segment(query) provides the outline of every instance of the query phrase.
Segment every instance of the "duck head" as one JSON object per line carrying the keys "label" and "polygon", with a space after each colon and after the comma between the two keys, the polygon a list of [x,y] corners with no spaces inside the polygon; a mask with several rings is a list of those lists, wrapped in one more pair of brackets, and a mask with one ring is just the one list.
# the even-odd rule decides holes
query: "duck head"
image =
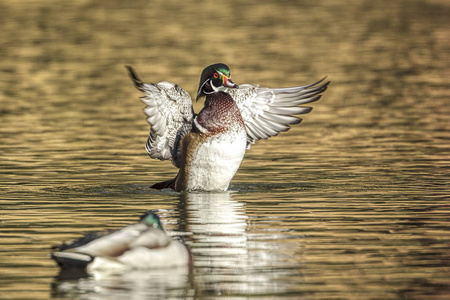
{"label": "duck head", "polygon": [[233,83],[230,78],[230,70],[227,65],[220,63],[208,66],[204,69],[201,75],[199,86],[196,99],[197,100],[201,97],[218,91],[224,88],[238,88],[238,85]]}
{"label": "duck head", "polygon": [[142,223],[146,224],[147,226],[162,230],[163,232],[164,230],[161,224],[159,216],[151,211],[148,211],[141,216],[140,221]]}

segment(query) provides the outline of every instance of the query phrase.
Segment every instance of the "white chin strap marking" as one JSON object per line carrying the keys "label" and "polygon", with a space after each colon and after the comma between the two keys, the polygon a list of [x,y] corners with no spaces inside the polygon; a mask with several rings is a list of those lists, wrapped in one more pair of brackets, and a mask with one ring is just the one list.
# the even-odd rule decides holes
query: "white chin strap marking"
{"label": "white chin strap marking", "polygon": [[211,79],[210,84],[211,86],[215,92],[219,91],[220,87],[215,87],[213,84],[212,80]]}
{"label": "white chin strap marking", "polygon": [[209,132],[206,128],[202,126],[198,123],[197,118],[195,118],[194,121],[195,126],[199,129],[199,131],[205,134],[207,134]]}
{"label": "white chin strap marking", "polygon": [[209,82],[213,90],[213,91],[210,92],[202,91],[206,94],[211,94],[215,92],[217,92],[221,90],[222,86],[218,87],[214,86],[212,80],[209,80]]}

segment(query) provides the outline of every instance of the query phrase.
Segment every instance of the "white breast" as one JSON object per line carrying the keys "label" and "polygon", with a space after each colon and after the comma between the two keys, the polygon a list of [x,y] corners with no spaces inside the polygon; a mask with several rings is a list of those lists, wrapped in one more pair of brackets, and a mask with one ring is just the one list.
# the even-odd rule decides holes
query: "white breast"
{"label": "white breast", "polygon": [[222,191],[227,190],[230,182],[240,165],[246,150],[246,135],[244,130],[232,133],[228,132],[215,135],[208,138],[198,148],[191,162],[189,169],[187,190]]}

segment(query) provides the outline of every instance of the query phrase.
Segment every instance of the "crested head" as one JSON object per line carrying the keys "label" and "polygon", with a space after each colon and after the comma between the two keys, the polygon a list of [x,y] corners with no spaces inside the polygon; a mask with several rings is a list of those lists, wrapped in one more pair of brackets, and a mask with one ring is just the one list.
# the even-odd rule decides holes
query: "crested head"
{"label": "crested head", "polygon": [[199,85],[197,96],[197,101],[201,97],[216,91],[222,87],[235,88],[239,87],[231,81],[230,76],[230,70],[228,66],[222,63],[218,63],[209,66],[205,68],[202,72]]}
{"label": "crested head", "polygon": [[228,77],[230,77],[230,70],[228,66],[222,63],[216,63],[218,64],[213,64],[209,66],[206,67],[202,72],[200,81],[202,82],[209,78],[211,78],[216,71],[217,73],[217,71],[223,74]]}
{"label": "crested head", "polygon": [[159,216],[155,213],[151,211],[149,211],[145,213],[140,217],[140,222],[146,224],[147,226],[162,230],[164,230],[161,224]]}

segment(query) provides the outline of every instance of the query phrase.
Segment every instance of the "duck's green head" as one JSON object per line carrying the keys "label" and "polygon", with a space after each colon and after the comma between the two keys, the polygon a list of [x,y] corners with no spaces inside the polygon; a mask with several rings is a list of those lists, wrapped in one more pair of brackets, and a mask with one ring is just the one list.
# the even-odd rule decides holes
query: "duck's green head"
{"label": "duck's green head", "polygon": [[164,230],[161,224],[159,216],[157,214],[150,211],[142,215],[140,219],[140,222],[146,224],[147,226],[162,230],[163,232]]}
{"label": "duck's green head", "polygon": [[238,88],[238,86],[231,81],[230,76],[230,70],[227,65],[222,63],[218,63],[209,66],[204,69],[201,75],[199,86],[196,99],[197,101],[201,97],[219,90],[221,87],[234,88]]}

